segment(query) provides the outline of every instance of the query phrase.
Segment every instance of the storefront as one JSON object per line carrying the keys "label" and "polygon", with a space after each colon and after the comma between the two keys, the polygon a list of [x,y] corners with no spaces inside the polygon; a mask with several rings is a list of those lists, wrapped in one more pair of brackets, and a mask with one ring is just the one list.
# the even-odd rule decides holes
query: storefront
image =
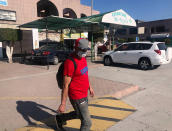
{"label": "storefront", "polygon": [[[9,28],[18,29],[18,26],[22,24],[48,16],[52,15],[61,17],[74,18],[80,18],[86,16],[90,16],[91,14],[91,7],[90,7],[80,4],[80,0],[29,0],[0,0],[0,28]],[[22,52],[27,52],[31,51],[32,48],[34,48],[38,47],[39,42],[39,37],[40,39],[41,40],[45,40],[46,38],[45,31],[36,30],[28,29],[21,28],[22,32],[22,40],[15,43],[14,49],[14,53],[20,53],[21,51],[21,44],[22,46]],[[55,32],[51,32],[48,37],[53,40],[57,41],[61,40],[59,34]],[[99,11],[97,11],[93,10],[93,14],[99,14]],[[5,46],[2,42],[2,49],[6,47]],[[38,38],[36,38],[37,34],[38,32]],[[1,54],[0,57],[2,57]]]}

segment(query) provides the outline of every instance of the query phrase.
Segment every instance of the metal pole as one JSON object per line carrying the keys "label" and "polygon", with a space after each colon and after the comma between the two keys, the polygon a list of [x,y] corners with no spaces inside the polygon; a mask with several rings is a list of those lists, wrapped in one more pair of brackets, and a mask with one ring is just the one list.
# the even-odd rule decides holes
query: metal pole
{"label": "metal pole", "polygon": [[[21,64],[24,60],[23,53],[22,43],[22,39],[21,36],[22,38],[21,33],[22,33],[20,28],[19,26],[19,30],[18,34],[21,39],[19,40],[20,44],[20,49],[22,58],[21,56]],[[22,59],[23,59],[23,60],[22,61]]]}
{"label": "metal pole", "polygon": [[47,17],[46,20],[46,42],[48,46],[48,30],[47,21]]}
{"label": "metal pole", "polygon": [[93,0],[91,0],[91,15],[93,15]]}
{"label": "metal pole", "polygon": [[[91,62],[93,62],[93,29],[91,24],[91,33],[92,31],[91,36]],[[93,0],[91,0],[91,17],[93,14]]]}
{"label": "metal pole", "polygon": [[91,62],[93,62],[93,31],[91,34]]}
{"label": "metal pole", "polygon": [[[46,43],[48,46],[48,30],[47,21],[47,17],[46,19]],[[47,70],[49,70],[49,59],[47,55],[46,59],[47,65]]]}

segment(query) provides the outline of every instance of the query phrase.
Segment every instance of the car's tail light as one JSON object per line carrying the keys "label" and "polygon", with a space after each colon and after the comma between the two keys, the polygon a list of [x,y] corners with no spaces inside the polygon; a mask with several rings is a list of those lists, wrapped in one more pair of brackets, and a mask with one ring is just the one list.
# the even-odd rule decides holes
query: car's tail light
{"label": "car's tail light", "polygon": [[159,50],[154,50],[157,54],[161,55],[161,51]]}
{"label": "car's tail light", "polygon": [[49,55],[51,53],[49,51],[45,51],[44,50],[43,55]]}

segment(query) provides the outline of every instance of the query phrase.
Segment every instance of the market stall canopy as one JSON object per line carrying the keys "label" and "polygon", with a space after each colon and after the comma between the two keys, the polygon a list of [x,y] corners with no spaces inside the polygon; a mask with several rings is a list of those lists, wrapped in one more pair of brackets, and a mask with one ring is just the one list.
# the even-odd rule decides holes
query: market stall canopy
{"label": "market stall canopy", "polygon": [[124,11],[121,8],[120,10],[104,13],[87,17],[75,19],[66,18],[62,18],[55,16],[50,16],[40,19],[24,24],[19,26],[19,27],[28,28],[34,28],[43,29],[56,30],[60,29],[73,28],[81,31],[96,31],[100,30],[104,28],[104,26],[109,27],[118,28],[132,26],[136,27],[136,23],[135,20]]}
{"label": "market stall canopy", "polygon": [[19,26],[19,27],[24,28],[33,28],[44,29],[55,30],[60,29],[73,28],[77,26],[77,27],[80,26],[91,24],[90,22],[85,21],[77,19],[63,18],[61,18],[57,16],[49,16],[47,17],[33,21]]}
{"label": "market stall canopy", "polygon": [[130,26],[135,27],[136,25],[136,24],[135,20],[124,11],[121,8],[120,10],[109,12],[101,14],[91,16],[82,18],[79,19],[82,20],[89,22],[98,23],[106,24],[104,25],[108,24],[115,27],[119,27],[123,26],[121,27]]}

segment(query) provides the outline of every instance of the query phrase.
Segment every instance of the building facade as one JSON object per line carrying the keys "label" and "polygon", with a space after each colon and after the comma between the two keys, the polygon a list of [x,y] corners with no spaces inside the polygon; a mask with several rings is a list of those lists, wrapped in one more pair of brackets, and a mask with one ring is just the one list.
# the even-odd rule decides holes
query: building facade
{"label": "building facade", "polygon": [[[20,25],[40,18],[41,17],[50,16],[48,15],[53,15],[61,17],[80,18],[84,16],[90,16],[91,14],[91,7],[84,5],[80,4],[80,0],[0,0],[1,1],[6,1],[7,3],[7,5],[0,4],[0,21],[1,27],[4,27],[5,24],[12,25]],[[93,14],[97,14],[100,12],[98,11],[93,10]]]}
{"label": "building facade", "polygon": [[[61,17],[74,18],[79,18],[92,15],[91,14],[91,7],[85,5],[81,5],[80,0],[0,0],[0,28],[18,28],[19,25],[30,22],[34,20],[40,19],[40,18],[52,15]],[[30,46],[33,42],[32,37],[32,31],[28,30],[23,30],[22,37],[23,37],[21,42],[17,42],[17,44],[15,44],[14,51],[18,51],[17,50],[21,44],[25,45],[22,50],[31,50],[32,47]],[[93,10],[92,13],[95,14],[99,14],[99,11]]]}
{"label": "building facade", "polygon": [[117,30],[116,35],[116,37],[127,39],[138,40],[153,40],[151,39],[159,40],[163,40],[167,39],[172,40],[172,19],[164,19],[164,20],[148,21],[150,22],[138,21],[137,19],[137,27],[135,28],[121,29]]}

